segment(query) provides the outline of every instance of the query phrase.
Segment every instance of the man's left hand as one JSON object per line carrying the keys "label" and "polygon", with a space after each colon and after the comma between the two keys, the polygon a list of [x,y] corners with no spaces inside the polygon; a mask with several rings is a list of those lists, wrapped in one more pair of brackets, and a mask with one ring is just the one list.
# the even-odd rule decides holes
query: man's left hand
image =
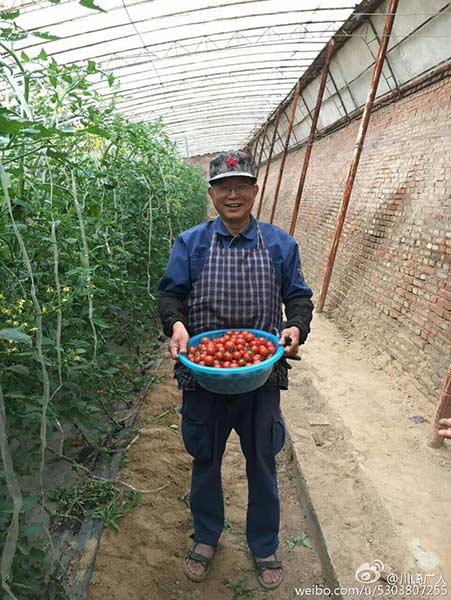
{"label": "man's left hand", "polygon": [[[299,348],[299,344],[300,332],[297,326],[293,326],[288,328],[287,328],[282,331],[280,340],[278,345],[282,345],[287,347],[285,348],[284,356],[296,356]],[[292,342],[290,346],[287,346],[286,345],[286,341],[285,337],[287,336],[291,337]]]}

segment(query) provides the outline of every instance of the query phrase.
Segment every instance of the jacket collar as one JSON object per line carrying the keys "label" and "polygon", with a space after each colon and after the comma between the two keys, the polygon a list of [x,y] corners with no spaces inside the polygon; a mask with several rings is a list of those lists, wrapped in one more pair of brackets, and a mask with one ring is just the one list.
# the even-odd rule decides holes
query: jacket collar
{"label": "jacket collar", "polygon": [[[248,227],[243,231],[239,234],[247,239],[252,240],[256,238],[257,234],[257,222],[255,218],[251,214],[250,219],[250,223]],[[234,237],[227,229],[222,221],[220,217],[216,217],[214,224],[214,229],[218,234],[229,237]]]}

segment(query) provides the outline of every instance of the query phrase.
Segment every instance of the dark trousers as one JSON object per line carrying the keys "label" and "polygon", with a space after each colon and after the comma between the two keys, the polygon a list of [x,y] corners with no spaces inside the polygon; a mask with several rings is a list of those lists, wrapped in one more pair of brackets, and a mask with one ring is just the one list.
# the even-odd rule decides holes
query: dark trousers
{"label": "dark trousers", "polygon": [[259,558],[265,558],[275,552],[278,546],[278,537],[280,518],[280,506],[278,494],[275,455],[282,449],[285,439],[285,429],[280,410],[280,389],[269,385],[265,385],[252,392],[230,396],[215,394],[202,389],[198,391],[183,391],[182,422],[182,435],[186,449],[194,459],[193,463],[190,504],[193,517],[196,541],[216,547],[224,526],[224,509],[221,474],[221,463],[227,440],[233,427],[239,436],[241,447],[246,460],[246,471],[248,483],[248,503],[246,533],[249,547],[253,555]]}

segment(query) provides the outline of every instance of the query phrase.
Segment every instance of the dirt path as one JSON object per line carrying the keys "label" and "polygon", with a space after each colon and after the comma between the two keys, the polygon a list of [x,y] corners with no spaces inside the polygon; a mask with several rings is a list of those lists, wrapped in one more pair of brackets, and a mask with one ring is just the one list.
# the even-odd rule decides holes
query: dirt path
{"label": "dirt path", "polygon": [[295,587],[324,585],[318,558],[314,550],[298,544],[290,552],[286,540],[305,533],[309,536],[296,493],[290,449],[286,447],[278,456],[279,468],[279,485],[282,509],[279,553],[284,561],[286,571],[284,583],[273,593],[263,592],[258,586],[245,539],[245,516],[247,500],[247,488],[244,459],[241,452],[238,438],[234,432],[229,439],[223,463],[223,478],[226,518],[226,526],[208,579],[203,584],[195,584],[186,579],[182,572],[181,561],[191,541],[192,527],[188,501],[191,459],[184,449],[180,434],[180,415],[174,411],[155,421],[155,417],[180,405],[181,399],[170,371],[172,366],[169,360],[164,360],[160,371],[166,374],[165,380],[151,388],[143,404],[140,414],[140,437],[129,450],[128,461],[120,473],[120,478],[142,490],[153,490],[145,494],[138,509],[123,519],[118,533],[107,529],[103,535],[88,596],[88,600],[232,600],[240,598],[267,599],[296,598]]}

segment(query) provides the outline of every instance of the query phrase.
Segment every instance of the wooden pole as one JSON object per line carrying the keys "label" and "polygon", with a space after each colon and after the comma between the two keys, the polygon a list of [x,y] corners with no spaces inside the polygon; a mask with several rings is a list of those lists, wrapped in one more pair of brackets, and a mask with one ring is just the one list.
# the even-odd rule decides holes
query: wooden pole
{"label": "wooden pole", "polygon": [[269,173],[274,146],[277,135],[277,130],[282,110],[280,105],[276,115],[274,125],[274,129],[270,148],[269,153],[267,160],[266,170],[264,179],[260,195],[260,199],[257,214],[257,219],[259,219],[262,207],[264,195]]}
{"label": "wooden pole", "polygon": [[252,153],[253,159],[255,163],[257,153],[258,146],[259,138],[257,135]]}
{"label": "wooden pole", "polygon": [[300,94],[301,85],[298,79],[292,103],[292,109],[291,113],[282,157],[279,172],[278,178],[274,195],[273,203],[270,218],[270,223],[273,223],[280,187],[284,169],[286,158],[288,153],[290,138],[294,123],[297,108]]}
{"label": "wooden pole", "polygon": [[320,111],[328,72],[334,46],[334,41],[330,40],[327,46],[326,56],[316,104],[314,113],[312,120],[309,137],[307,142],[306,149],[297,192],[289,231],[290,235],[294,235],[301,200],[308,168],[316,130]]}
{"label": "wooden pole", "polygon": [[438,448],[442,446],[445,438],[438,434],[438,430],[445,428],[439,424],[439,420],[443,418],[451,418],[451,365],[448,373],[439,402],[434,423],[432,437],[428,445],[433,448]]}
{"label": "wooden pole", "polygon": [[384,30],[375,65],[367,99],[362,116],[353,154],[345,186],[340,209],[338,216],[332,244],[327,261],[325,274],[319,299],[316,308],[316,312],[321,313],[323,310],[338,247],[347,209],[352,191],[366,134],[376,93],[396,12],[399,0],[391,0],[386,17]]}
{"label": "wooden pole", "polygon": [[265,125],[262,137],[262,142],[260,150],[259,158],[256,173],[257,178],[258,176],[261,164],[263,152],[265,141],[268,122],[266,122]]}

